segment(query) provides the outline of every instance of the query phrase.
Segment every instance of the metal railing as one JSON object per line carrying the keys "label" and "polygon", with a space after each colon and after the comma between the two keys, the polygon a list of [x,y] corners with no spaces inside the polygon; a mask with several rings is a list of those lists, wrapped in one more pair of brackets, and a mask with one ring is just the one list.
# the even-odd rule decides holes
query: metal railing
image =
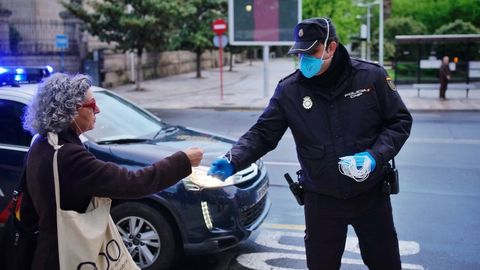
{"label": "metal railing", "polygon": [[57,34],[64,34],[68,36],[69,45],[68,49],[64,49],[64,54],[79,54],[79,45],[82,34],[80,29],[81,23],[73,21],[47,20],[17,20],[4,20],[0,21],[0,31],[2,35],[0,39],[0,55],[47,55],[60,53],[61,49],[56,48],[55,44],[56,42],[55,38]]}

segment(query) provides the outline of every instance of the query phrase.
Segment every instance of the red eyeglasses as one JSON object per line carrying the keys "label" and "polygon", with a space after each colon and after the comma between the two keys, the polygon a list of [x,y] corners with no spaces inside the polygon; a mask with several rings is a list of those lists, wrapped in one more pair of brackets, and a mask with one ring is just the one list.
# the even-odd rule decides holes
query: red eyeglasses
{"label": "red eyeglasses", "polygon": [[99,113],[100,111],[97,105],[96,106],[96,102],[94,98],[93,98],[88,101],[80,105],[80,107],[91,108],[94,112],[95,113]]}

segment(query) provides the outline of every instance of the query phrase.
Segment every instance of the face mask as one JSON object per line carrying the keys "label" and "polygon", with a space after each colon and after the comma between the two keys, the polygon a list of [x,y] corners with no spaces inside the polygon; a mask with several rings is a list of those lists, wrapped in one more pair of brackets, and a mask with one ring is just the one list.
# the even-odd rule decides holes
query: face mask
{"label": "face mask", "polygon": [[[370,173],[371,163],[370,159],[366,157],[362,157],[346,156],[345,157],[341,157],[339,163],[338,161],[339,169],[340,173],[353,179],[358,182],[362,182],[367,179]],[[357,163],[355,158],[364,158],[363,166],[359,167],[358,167],[356,163]]]}
{"label": "face mask", "polygon": [[300,57],[300,63],[299,68],[303,75],[307,78],[311,78],[316,75],[320,71],[322,66],[324,62],[323,58],[326,50],[327,49],[326,45],[329,38],[329,24],[328,20],[324,19],[326,23],[327,29],[327,35],[324,42],[324,50],[323,50],[321,58],[319,59],[310,55],[306,54],[301,54]]}
{"label": "face mask", "polygon": [[300,70],[305,77],[307,78],[311,78],[317,74],[321,69],[322,66],[324,62],[323,59],[320,59],[306,54],[302,54],[300,58]]}

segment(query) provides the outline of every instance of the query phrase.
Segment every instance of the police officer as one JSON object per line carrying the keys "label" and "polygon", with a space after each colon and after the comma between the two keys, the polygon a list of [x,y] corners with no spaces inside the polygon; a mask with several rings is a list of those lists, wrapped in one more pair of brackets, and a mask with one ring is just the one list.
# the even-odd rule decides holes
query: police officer
{"label": "police officer", "polygon": [[409,135],[412,123],[412,118],[384,69],[376,64],[351,58],[343,45],[338,41],[334,26],[328,18],[311,18],[301,22],[294,29],[295,43],[288,53],[298,55],[300,62],[298,70],[280,81],[267,107],[254,125],[238,140],[229,153],[213,162],[209,174],[225,178],[246,167],[276,147],[287,128],[291,129],[296,145],[297,154],[301,167],[300,182],[304,190],[306,232],[305,241],[308,269],[339,269],[345,246],[348,225],[352,225],[358,237],[362,259],[369,269],[386,270],[401,269],[397,235],[394,226],[389,195],[381,191],[385,176],[384,167],[399,152]]}

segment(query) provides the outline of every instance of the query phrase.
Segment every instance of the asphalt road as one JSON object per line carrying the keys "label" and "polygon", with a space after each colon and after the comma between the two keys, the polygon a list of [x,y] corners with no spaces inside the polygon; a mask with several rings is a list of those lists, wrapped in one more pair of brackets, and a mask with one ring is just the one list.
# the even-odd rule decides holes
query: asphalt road
{"label": "asphalt road", "polygon": [[[400,194],[392,197],[395,222],[399,237],[403,269],[433,269],[437,270],[466,269],[480,269],[480,208],[480,155],[480,112],[451,113],[414,113],[414,124],[411,136],[396,159],[400,174]],[[248,240],[234,249],[219,254],[186,258],[178,269],[260,269],[286,270],[291,269],[306,269],[304,254],[303,237],[304,224],[303,209],[296,204],[287,187],[282,175],[287,172],[293,175],[298,168],[292,135],[288,131],[277,148],[263,159],[269,170],[271,187],[269,191],[273,203],[271,211],[264,225]],[[198,128],[235,138],[241,136],[256,120],[260,111],[169,110],[156,110],[152,111],[167,122]],[[342,261],[342,270],[367,269],[362,263],[355,234],[350,227],[346,248]]]}

